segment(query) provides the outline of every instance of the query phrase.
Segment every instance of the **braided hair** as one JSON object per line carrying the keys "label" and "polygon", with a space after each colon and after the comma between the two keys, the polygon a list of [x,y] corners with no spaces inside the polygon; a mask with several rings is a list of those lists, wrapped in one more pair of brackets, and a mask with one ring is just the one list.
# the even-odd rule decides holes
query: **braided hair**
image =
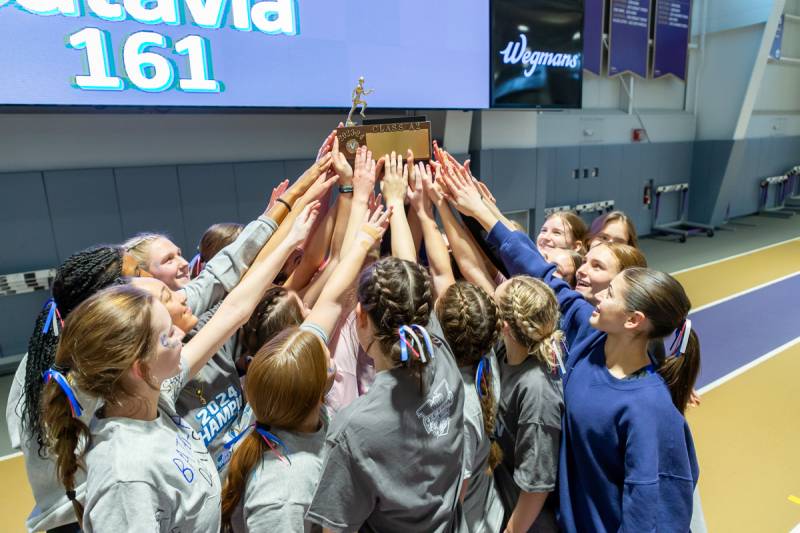
{"label": "braided hair", "polygon": [[422,380],[424,364],[420,359],[410,358],[407,363],[402,363],[399,330],[401,326],[409,326],[413,324],[424,326],[428,324],[433,306],[431,283],[428,273],[416,263],[392,257],[386,257],[365,268],[359,276],[357,291],[357,300],[374,325],[374,341],[378,343],[383,354],[397,366],[405,364]]}
{"label": "braided hair", "polygon": [[[489,353],[498,337],[502,324],[498,309],[491,296],[478,286],[469,282],[461,281],[450,286],[436,302],[436,313],[448,344],[454,349],[456,361],[459,367],[471,366],[473,375],[478,371],[478,367],[485,355]],[[478,385],[481,391],[480,400],[485,434],[490,437],[494,433],[496,410],[496,405],[491,375],[487,373]],[[489,453],[489,468],[493,469],[502,461],[502,451],[498,444],[493,441]]]}
{"label": "braided hair", "polygon": [[527,276],[515,276],[509,280],[506,289],[500,296],[497,301],[501,317],[509,325],[513,338],[528,350],[528,354],[551,369],[557,365],[557,358],[561,351],[560,345],[564,334],[558,329],[560,318],[559,305],[553,292],[543,281]]}
{"label": "braided hair", "polygon": [[[97,246],[75,253],[64,261],[57,270],[52,289],[52,294],[62,317],[66,319],[67,315],[81,303],[96,292],[106,287],[122,282],[122,269],[124,250],[116,246]],[[24,402],[21,415],[23,430],[35,438],[39,446],[38,454],[44,458],[45,444],[40,408],[43,386],[43,373],[54,364],[58,339],[52,328],[43,334],[43,330],[49,311],[47,307],[38,314],[28,345],[24,390]]]}
{"label": "braided hair", "polygon": [[278,286],[274,286],[267,290],[262,299],[256,307],[249,320],[242,328],[243,333],[242,342],[245,353],[253,356],[269,341],[282,331],[291,326],[299,326],[303,321],[302,311],[294,298],[290,298],[288,289]]}

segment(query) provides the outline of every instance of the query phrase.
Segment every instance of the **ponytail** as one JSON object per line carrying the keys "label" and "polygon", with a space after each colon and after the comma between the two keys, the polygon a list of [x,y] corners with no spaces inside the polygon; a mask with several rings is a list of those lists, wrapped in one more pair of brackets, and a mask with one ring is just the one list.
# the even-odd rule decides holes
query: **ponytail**
{"label": "ponytail", "polygon": [[72,503],[78,523],[83,524],[83,506],[76,498],[75,491],[76,487],[75,478],[78,468],[85,469],[83,462],[83,456],[90,443],[91,436],[88,428],[80,419],[75,416],[74,407],[64,389],[55,379],[46,383],[42,392],[42,417],[47,436],[47,440],[50,450],[55,457],[58,478]]}
{"label": "ponytail", "polygon": [[268,448],[266,443],[259,433],[252,430],[234,450],[228,469],[226,481],[221,493],[222,525],[222,532],[227,533],[232,531],[231,521],[234,513],[239,505],[246,488],[247,481],[253,469],[257,465]]}
{"label": "ponytail", "polygon": [[675,336],[672,343],[671,352],[664,360],[658,370],[669,389],[673,402],[678,410],[683,414],[687,406],[700,369],[700,352],[699,339],[687,317],[691,308],[691,304],[681,284],[669,274],[646,268],[633,267],[623,270],[621,274],[627,285],[624,296],[627,309],[631,311],[641,311],[651,323],[650,339],[663,339],[674,332]]}
{"label": "ponytail", "polygon": [[668,386],[673,402],[679,411],[683,414],[689,402],[691,394],[698,376],[700,368],[700,350],[699,339],[695,331],[691,329],[689,333],[688,342],[684,353],[667,357],[659,368],[658,371]]}
{"label": "ponytail", "polygon": [[522,275],[511,277],[498,299],[498,306],[501,318],[508,324],[512,336],[515,341],[525,347],[529,355],[533,356],[536,361],[547,366],[550,371],[558,365],[559,347],[563,338],[563,333],[558,329],[560,318],[559,306],[553,291],[541,280]]}
{"label": "ponytail", "polygon": [[[428,273],[418,264],[388,256],[374,263],[363,270],[359,277],[357,292],[357,297],[362,309],[370,319],[374,327],[374,342],[378,343],[383,354],[397,366],[408,368],[420,381],[420,391],[424,390],[424,370],[428,360],[432,355],[429,342],[425,341],[421,325],[428,324],[433,306],[431,283]],[[401,332],[405,330],[404,325],[414,333],[404,336]],[[416,353],[409,348],[409,344],[414,345]],[[408,358],[404,358],[403,353],[405,347]]]}
{"label": "ponytail", "polygon": [[20,401],[22,408],[20,414],[23,433],[27,433],[31,439],[38,443],[38,453],[40,457],[45,458],[46,444],[45,432],[41,418],[41,409],[43,393],[43,382],[42,377],[45,371],[53,365],[62,327],[61,318],[65,319],[82,302],[96,292],[104,288],[121,282],[124,250],[115,246],[97,246],[73,254],[58,267],[52,288],[52,298],[47,302],[38,315],[31,335],[28,342],[23,397]]}

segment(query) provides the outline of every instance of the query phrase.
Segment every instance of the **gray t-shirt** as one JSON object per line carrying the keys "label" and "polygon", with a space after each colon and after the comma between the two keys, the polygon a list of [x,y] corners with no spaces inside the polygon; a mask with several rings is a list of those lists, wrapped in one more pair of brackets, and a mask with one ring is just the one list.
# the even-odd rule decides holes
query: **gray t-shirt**
{"label": "gray t-shirt", "polygon": [[[218,471],[223,478],[232,452],[223,446],[241,432],[246,426],[247,422],[241,383],[235,363],[236,359],[239,355],[239,333],[231,337],[197,374],[184,386],[176,402],[176,411],[202,438]],[[194,329],[186,337],[192,338],[213,316],[221,304],[217,304],[210,310],[202,315]]]}
{"label": "gray t-shirt", "polygon": [[264,453],[261,460],[249,475],[237,518],[232,523],[234,533],[257,532],[290,532],[321,533],[321,526],[305,521],[305,514],[310,504],[322,470],[324,444],[328,429],[328,418],[323,409],[321,418],[322,424],[317,432],[308,434],[274,429],[273,433],[288,447],[288,463],[280,460],[272,451]]}
{"label": "gray t-shirt", "polygon": [[180,375],[164,383],[156,420],[146,421],[118,417],[93,419],[91,427],[93,442],[86,458],[87,469],[86,500],[83,527],[84,533],[101,532],[155,532],[167,533],[218,532],[220,527],[220,479],[200,436],[174,412],[174,403],[187,377],[188,365],[182,364],[183,369]]}
{"label": "gray t-shirt", "polygon": [[278,225],[270,218],[263,216],[247,224],[235,241],[225,247],[212,258],[198,276],[189,282],[183,289],[187,297],[186,304],[196,316],[201,315],[211,308],[238,284],[242,276],[264,245],[271,238]]}
{"label": "gray t-shirt", "polygon": [[[65,490],[58,479],[54,460],[45,452],[44,458],[39,455],[39,447],[37,441],[33,439],[29,431],[23,430],[21,415],[25,405],[24,387],[27,359],[27,353],[21,361],[13,379],[6,408],[6,420],[12,447],[23,452],[28,480],[36,503],[26,521],[26,526],[29,531],[46,530],[77,522],[73,506],[66,496]],[[88,426],[99,403],[97,399],[89,397],[73,386],[74,391],[83,409],[80,420]],[[77,501],[84,503],[86,474],[79,468],[75,475],[75,488]]]}
{"label": "gray t-shirt", "polygon": [[488,463],[491,441],[484,429],[484,420],[482,408],[476,387],[475,376],[472,367],[460,367],[465,394],[464,413],[465,432],[464,437],[464,475],[469,481],[463,503],[464,520],[470,532],[487,533],[499,531],[503,522],[504,512]]}
{"label": "gray t-shirt", "polygon": [[463,477],[464,391],[457,365],[436,320],[433,316],[428,328],[435,345],[435,354],[424,371],[425,391],[420,392],[420,381],[406,367],[379,372],[368,392],[337,413],[326,442],[326,452],[322,475],[306,518],[335,531],[410,531],[441,532],[456,530],[463,522],[458,498]]}
{"label": "gray t-shirt", "polygon": [[[552,492],[556,486],[563,406],[563,391],[560,375],[530,356],[518,365],[509,365],[505,357],[505,349],[502,345],[498,350],[501,378],[501,392],[495,434],[503,452],[503,461],[494,471],[499,493],[506,510],[506,516],[510,517],[521,490],[528,492]],[[557,531],[553,498],[549,498],[532,528],[533,531]]]}

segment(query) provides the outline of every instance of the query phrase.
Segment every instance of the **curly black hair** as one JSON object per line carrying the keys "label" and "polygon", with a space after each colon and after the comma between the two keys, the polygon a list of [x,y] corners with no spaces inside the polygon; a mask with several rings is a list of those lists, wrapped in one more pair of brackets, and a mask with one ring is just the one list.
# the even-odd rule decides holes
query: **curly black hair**
{"label": "curly black hair", "polygon": [[[122,271],[124,248],[106,245],[89,248],[74,254],[64,261],[57,270],[51,293],[63,319],[75,308],[94,293],[106,287],[123,282]],[[45,446],[40,407],[43,384],[42,374],[53,365],[58,341],[52,327],[44,334],[43,329],[49,310],[49,306],[45,306],[36,318],[34,328],[29,340],[25,373],[24,394],[21,417],[23,430],[38,442],[40,456],[44,456]]]}

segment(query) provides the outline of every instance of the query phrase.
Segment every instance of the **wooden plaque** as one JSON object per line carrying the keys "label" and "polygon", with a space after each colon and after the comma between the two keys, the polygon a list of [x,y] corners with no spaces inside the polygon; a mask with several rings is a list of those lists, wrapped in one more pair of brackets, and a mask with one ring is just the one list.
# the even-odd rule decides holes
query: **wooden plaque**
{"label": "wooden plaque", "polygon": [[373,159],[378,159],[394,151],[405,156],[407,150],[412,149],[416,161],[426,161],[431,159],[431,144],[430,121],[404,121],[400,122],[387,122],[338,128],[337,133],[340,150],[351,163],[355,158],[356,152],[359,146],[366,145],[373,153]]}

